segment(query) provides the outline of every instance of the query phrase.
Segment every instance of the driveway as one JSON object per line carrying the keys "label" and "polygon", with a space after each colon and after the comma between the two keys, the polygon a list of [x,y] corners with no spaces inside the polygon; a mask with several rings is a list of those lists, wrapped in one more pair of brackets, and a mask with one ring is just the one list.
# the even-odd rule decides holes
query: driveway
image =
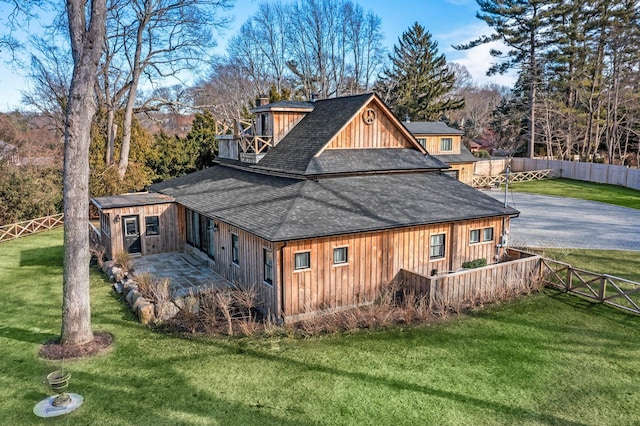
{"label": "driveway", "polygon": [[[616,250],[640,250],[640,210],[616,206],[602,203],[569,198],[523,193],[509,193],[507,200],[508,204],[521,212],[519,217],[511,220],[510,246],[573,248]],[[504,202],[504,192],[492,190],[484,193]]]}

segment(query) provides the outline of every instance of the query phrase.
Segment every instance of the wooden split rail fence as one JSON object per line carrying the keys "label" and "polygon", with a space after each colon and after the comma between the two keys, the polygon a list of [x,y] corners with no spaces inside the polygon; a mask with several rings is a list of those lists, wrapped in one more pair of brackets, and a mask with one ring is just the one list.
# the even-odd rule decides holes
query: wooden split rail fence
{"label": "wooden split rail fence", "polygon": [[[542,170],[520,172],[514,172],[509,174],[509,182],[521,182],[539,180],[555,177],[554,170],[550,169]],[[495,187],[505,183],[507,174],[500,174],[498,175],[488,176],[474,175],[472,181],[472,186],[482,188],[491,187]]]}
{"label": "wooden split rail fence", "polygon": [[640,283],[607,274],[600,274],[572,267],[568,264],[543,257],[541,272],[544,284],[571,293],[575,294],[634,313],[640,314]]}
{"label": "wooden split rail fence", "polygon": [[58,214],[15,223],[10,225],[0,226],[0,242],[15,239],[24,236],[52,229],[63,225],[63,213]]}

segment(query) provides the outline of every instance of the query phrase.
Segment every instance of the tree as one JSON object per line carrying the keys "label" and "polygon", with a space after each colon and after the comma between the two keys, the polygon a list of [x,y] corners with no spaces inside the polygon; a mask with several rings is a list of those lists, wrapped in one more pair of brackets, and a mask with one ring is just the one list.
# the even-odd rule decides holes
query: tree
{"label": "tree", "polygon": [[535,141],[535,114],[536,92],[539,84],[540,68],[539,57],[547,42],[545,32],[547,23],[546,19],[549,0],[476,0],[482,11],[476,17],[487,23],[495,32],[488,36],[484,35],[469,43],[453,47],[464,50],[473,48],[480,45],[501,40],[510,49],[505,55],[501,50],[491,49],[491,55],[501,60],[491,65],[487,72],[488,75],[501,74],[515,67],[519,68],[521,73],[526,77],[523,81],[526,85],[528,96],[529,125],[528,156],[533,158]]}
{"label": "tree", "polygon": [[447,66],[444,54],[438,54],[437,42],[431,39],[431,34],[417,22],[403,34],[394,48],[394,53],[389,55],[390,65],[383,70],[375,89],[378,94],[386,101],[396,116],[401,119],[408,117],[412,120],[426,120],[431,121],[438,120],[446,111],[459,109],[464,106],[464,100],[450,95],[455,86],[455,74]]}
{"label": "tree", "polygon": [[89,154],[91,123],[97,108],[94,95],[94,90],[96,83],[96,74],[106,33],[106,0],[66,0],[66,6],[73,65],[65,124],[65,153],[63,182],[64,224],[64,242],[65,246],[64,263],[63,308],[61,343],[67,345],[75,345],[87,343],[93,340],[93,332],[91,328],[89,267],[90,256],[88,227],[89,223]]}

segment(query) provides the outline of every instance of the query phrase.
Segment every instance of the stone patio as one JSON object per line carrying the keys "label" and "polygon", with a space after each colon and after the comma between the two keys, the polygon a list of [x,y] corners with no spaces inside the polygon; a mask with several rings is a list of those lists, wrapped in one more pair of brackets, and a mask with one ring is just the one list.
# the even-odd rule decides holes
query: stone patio
{"label": "stone patio", "polygon": [[191,292],[196,293],[204,289],[215,288],[223,288],[231,285],[231,283],[207,267],[204,262],[200,262],[184,252],[171,252],[144,256],[134,258],[134,270],[136,274],[141,274],[147,272],[152,274],[158,278],[169,278],[173,297],[174,298],[182,297],[187,295]]}

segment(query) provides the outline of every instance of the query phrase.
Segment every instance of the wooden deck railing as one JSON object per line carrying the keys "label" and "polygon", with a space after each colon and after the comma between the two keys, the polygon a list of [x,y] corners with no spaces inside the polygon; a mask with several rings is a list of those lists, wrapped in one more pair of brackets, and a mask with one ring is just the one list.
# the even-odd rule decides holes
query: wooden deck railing
{"label": "wooden deck railing", "polygon": [[7,225],[0,226],[0,242],[15,239],[24,236],[52,229],[63,225],[63,213],[42,217],[26,221],[23,221]]}
{"label": "wooden deck railing", "polygon": [[240,148],[243,153],[252,153],[259,154],[273,146],[272,144],[273,138],[270,136],[263,136],[243,135],[240,139]]}
{"label": "wooden deck railing", "polygon": [[542,265],[542,273],[544,284],[553,287],[628,311],[640,314],[640,283],[622,278],[606,274],[600,274],[580,269],[559,261],[543,258]]}
{"label": "wooden deck railing", "polygon": [[[510,173],[509,176],[509,182],[521,182],[546,179],[554,177],[554,172],[551,168],[546,170],[541,170]],[[472,181],[472,186],[481,188],[498,186],[506,182],[506,174],[499,174],[501,175],[486,176],[474,175]]]}

